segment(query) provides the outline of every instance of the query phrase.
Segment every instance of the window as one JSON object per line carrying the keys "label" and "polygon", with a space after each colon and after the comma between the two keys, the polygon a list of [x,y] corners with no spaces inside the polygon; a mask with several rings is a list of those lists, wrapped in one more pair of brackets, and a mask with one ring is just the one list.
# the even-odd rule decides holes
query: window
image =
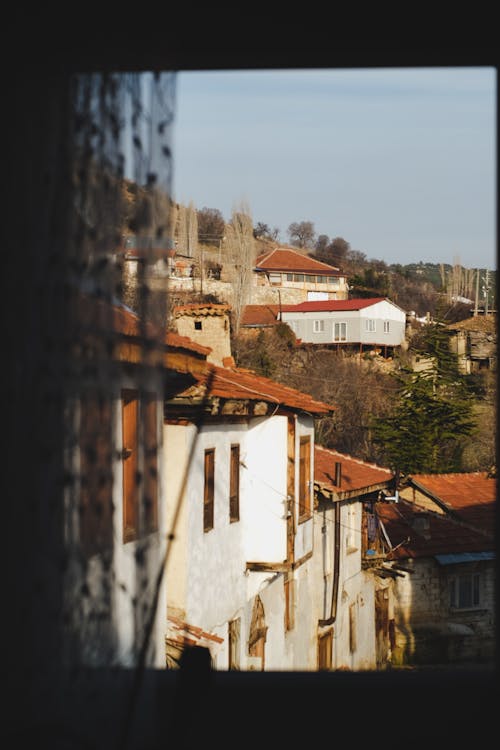
{"label": "window", "polygon": [[324,320],[314,320],[313,323],[313,331],[316,333],[325,331],[324,330]]}
{"label": "window", "polygon": [[347,341],[347,326],[346,322],[334,323],[334,341]]}
{"label": "window", "polygon": [[195,321],[194,324],[194,329],[197,330],[202,330],[202,321]]}
{"label": "window", "polygon": [[356,511],[356,503],[352,503],[347,506],[347,527],[345,531],[346,549],[346,553],[352,553],[357,551],[358,547],[357,538],[359,538],[359,533],[356,529],[356,525],[358,522],[358,517]]}
{"label": "window", "polygon": [[270,273],[269,276],[270,283],[273,285],[280,285],[282,281],[281,274],[279,273]]}
{"label": "window", "polygon": [[309,436],[304,436],[300,438],[300,455],[299,478],[299,522],[310,517],[311,513],[311,468],[310,464],[311,452],[311,442]]}
{"label": "window", "polygon": [[240,639],[241,623],[240,618],[236,618],[228,623],[228,648],[229,652],[228,659],[229,660],[228,665],[229,670],[240,670]]}
{"label": "window", "polygon": [[478,607],[480,602],[479,595],[479,573],[467,574],[454,576],[449,579],[449,603],[451,608],[456,609],[465,609]]}
{"label": "window", "polygon": [[91,555],[111,548],[113,539],[112,470],[112,427],[110,402],[100,394],[93,392],[81,399],[80,412],[80,498],[79,515],[80,541],[84,554]]}
{"label": "window", "polygon": [[136,390],[123,390],[122,395],[122,450],[123,472],[123,541],[128,542],[139,538],[158,529],[158,482],[157,459],[158,445],[156,396],[152,394],[141,394]]}
{"label": "window", "polygon": [[240,520],[239,509],[239,488],[240,466],[240,447],[237,443],[231,446],[230,453],[230,488],[229,492],[230,508],[230,523],[236,522]]}
{"label": "window", "polygon": [[349,649],[351,653],[355,652],[357,648],[357,617],[356,604],[352,603],[349,607]]}
{"label": "window", "polygon": [[384,320],[383,327],[383,329],[384,333],[388,334],[390,331],[390,321],[388,320]]}
{"label": "window", "polygon": [[367,332],[372,333],[376,331],[376,321],[373,319],[366,319],[365,322],[365,332]]}
{"label": "window", "polygon": [[297,282],[303,282],[305,281],[305,277],[304,274],[294,274],[294,281]]}
{"label": "window", "polygon": [[210,531],[214,526],[214,480],[215,458],[215,449],[206,449],[204,456],[204,505],[203,528],[204,532]]}
{"label": "window", "polygon": [[333,630],[329,630],[328,632],[323,633],[318,636],[318,670],[328,670],[332,668],[332,658],[333,636]]}
{"label": "window", "polygon": [[285,610],[284,617],[285,631],[291,631],[294,627],[294,608],[295,582],[291,573],[286,572],[283,579],[284,583]]}

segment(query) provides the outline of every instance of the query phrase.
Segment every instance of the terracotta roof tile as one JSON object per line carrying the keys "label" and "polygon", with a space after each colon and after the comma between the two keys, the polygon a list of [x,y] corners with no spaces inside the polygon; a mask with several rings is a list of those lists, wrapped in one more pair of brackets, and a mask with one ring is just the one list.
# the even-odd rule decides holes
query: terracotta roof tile
{"label": "terracotta roof tile", "polygon": [[317,273],[322,275],[345,276],[338,268],[306,256],[295,250],[282,248],[277,248],[257,257],[255,267],[257,270]]}
{"label": "terracotta roof tile", "polygon": [[[393,473],[389,470],[336,451],[315,445],[314,454],[314,481],[329,491],[333,492],[344,491],[365,490],[376,485],[389,483],[394,477]],[[335,463],[341,463],[341,488],[335,485]]]}
{"label": "terracotta roof tile", "polygon": [[496,479],[489,477],[486,472],[475,472],[471,473],[423,474],[415,474],[410,477],[410,483],[420,489],[429,493],[440,502],[442,506],[452,512],[463,521],[476,527],[491,531],[495,522],[496,500]]}
{"label": "terracotta roof tile", "polygon": [[493,551],[494,547],[494,534],[487,535],[449,517],[427,511],[410,502],[401,499],[398,503],[376,502],[376,512],[387,533],[393,548],[387,559],[416,558],[448,553]]}
{"label": "terracotta roof tile", "polygon": [[[240,368],[229,369],[211,365],[206,372],[193,374],[197,382],[194,386],[187,389],[178,396],[189,398],[203,395],[219,397],[225,399],[240,399],[265,402],[302,411],[308,413],[325,415],[334,412],[335,406],[316,400],[307,394],[264,377],[258,375],[251,371]],[[209,392],[205,393],[208,386]]]}
{"label": "terracotta roof tile", "polygon": [[243,310],[241,322],[241,326],[266,326],[275,325],[278,323],[279,305],[246,305]]}
{"label": "terracotta roof tile", "polygon": [[203,303],[186,303],[188,304],[178,305],[173,308],[173,312],[176,317],[183,315],[221,315],[227,312],[232,308],[227,304]]}

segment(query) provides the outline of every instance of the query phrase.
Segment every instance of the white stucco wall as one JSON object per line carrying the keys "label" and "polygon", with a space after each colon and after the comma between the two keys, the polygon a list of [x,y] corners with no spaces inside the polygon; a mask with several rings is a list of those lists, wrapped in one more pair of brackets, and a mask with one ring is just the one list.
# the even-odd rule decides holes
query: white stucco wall
{"label": "white stucco wall", "polygon": [[286,525],[284,521],[286,513],[287,483],[287,419],[283,415],[253,420],[248,429],[245,451],[241,453],[244,466],[241,476],[242,482],[241,489],[244,500],[242,507],[242,524],[244,528],[244,550],[247,561],[268,562],[283,562],[286,557]]}
{"label": "white stucco wall", "polygon": [[[145,634],[145,616],[142,625],[137,625],[137,608],[143,613],[150,612],[155,595],[156,579],[165,554],[166,516],[162,499],[165,489],[165,478],[161,458],[163,438],[163,413],[162,386],[159,373],[151,372],[149,379],[141,383],[144,390],[158,393],[157,410],[157,436],[159,448],[158,469],[158,531],[136,541],[123,542],[123,469],[120,454],[122,447],[122,423],[121,388],[137,388],[137,382],[118,371],[113,375],[114,383],[110,396],[112,404],[113,456],[113,486],[112,490],[114,543],[110,559],[107,553],[93,555],[84,563],[78,553],[79,537],[78,521],[79,491],[78,483],[69,487],[65,497],[66,519],[66,531],[69,559],[66,581],[70,613],[75,619],[75,630],[81,633],[83,646],[82,660],[90,666],[134,666]],[[160,590],[146,666],[161,668],[165,666],[164,636],[165,632],[166,588],[164,583]],[[76,441],[68,452],[66,466],[78,476],[80,471],[80,446]],[[78,436],[80,408],[76,398],[68,406],[68,415]],[[85,586],[88,590],[85,596],[74,595]],[[140,563],[136,554],[140,546],[141,552]]]}

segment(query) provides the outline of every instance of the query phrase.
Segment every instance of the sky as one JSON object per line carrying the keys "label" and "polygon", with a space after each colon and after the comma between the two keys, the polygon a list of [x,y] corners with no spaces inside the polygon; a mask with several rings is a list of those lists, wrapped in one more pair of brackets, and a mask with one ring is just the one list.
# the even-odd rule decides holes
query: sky
{"label": "sky", "polygon": [[352,249],[363,252],[367,258],[402,264],[426,262],[497,269],[496,205],[497,195],[496,69],[492,67],[417,68],[188,71],[176,73],[176,100],[173,133],[173,197],[179,204],[218,209],[228,223],[234,210],[245,208],[255,225],[259,222],[280,230],[278,242],[289,244],[288,226],[294,222],[311,221],[317,236],[342,237]]}

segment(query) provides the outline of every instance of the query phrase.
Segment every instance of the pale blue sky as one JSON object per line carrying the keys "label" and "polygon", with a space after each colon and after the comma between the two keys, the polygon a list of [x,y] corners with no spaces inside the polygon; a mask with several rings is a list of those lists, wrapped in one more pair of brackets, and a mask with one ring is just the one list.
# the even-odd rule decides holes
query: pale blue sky
{"label": "pale blue sky", "polygon": [[317,235],[345,238],[353,249],[389,263],[433,262],[460,263],[467,268],[497,267],[496,244],[496,165],[496,69],[488,67],[469,68],[434,68],[321,70],[186,71],[177,74],[175,119],[173,131],[174,163],[173,193],[179,203],[218,209],[228,222],[234,209],[246,205],[255,224],[261,222],[280,229],[280,242],[288,243],[287,227],[293,222],[312,221]]}

